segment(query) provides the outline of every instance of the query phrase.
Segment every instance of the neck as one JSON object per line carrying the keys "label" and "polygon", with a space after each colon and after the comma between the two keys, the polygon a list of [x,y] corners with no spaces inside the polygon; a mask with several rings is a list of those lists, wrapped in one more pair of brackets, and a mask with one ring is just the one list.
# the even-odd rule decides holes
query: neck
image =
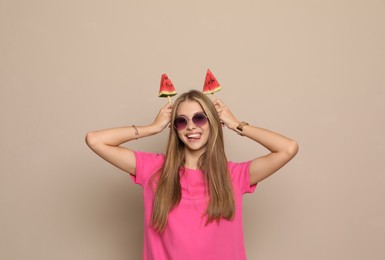
{"label": "neck", "polygon": [[197,151],[194,151],[186,149],[185,150],[185,167],[191,169],[198,169],[199,164],[199,160],[201,156],[201,155],[205,152],[201,150]]}

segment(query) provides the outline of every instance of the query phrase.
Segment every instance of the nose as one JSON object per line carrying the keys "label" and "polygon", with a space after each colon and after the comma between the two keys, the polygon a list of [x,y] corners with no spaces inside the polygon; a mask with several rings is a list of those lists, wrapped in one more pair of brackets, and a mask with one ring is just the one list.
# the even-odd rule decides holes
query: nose
{"label": "nose", "polygon": [[190,119],[189,121],[188,119],[187,125],[187,129],[190,130],[194,129],[195,127],[195,125],[192,119]]}

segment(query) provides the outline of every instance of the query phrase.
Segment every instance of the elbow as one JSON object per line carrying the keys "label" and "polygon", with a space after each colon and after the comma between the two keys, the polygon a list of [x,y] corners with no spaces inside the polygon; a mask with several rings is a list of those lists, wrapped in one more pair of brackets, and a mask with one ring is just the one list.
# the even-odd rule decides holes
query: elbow
{"label": "elbow", "polygon": [[93,132],[89,132],[87,133],[86,133],[85,137],[85,141],[87,145],[91,148],[95,146],[97,142],[96,140],[95,133]]}
{"label": "elbow", "polygon": [[290,140],[290,141],[287,146],[285,150],[285,153],[289,160],[291,159],[298,153],[299,147],[297,142],[293,140]]}
{"label": "elbow", "polygon": [[298,143],[296,141],[292,140],[291,139],[290,143],[287,148],[286,152],[289,157],[292,158],[298,153],[299,147]]}

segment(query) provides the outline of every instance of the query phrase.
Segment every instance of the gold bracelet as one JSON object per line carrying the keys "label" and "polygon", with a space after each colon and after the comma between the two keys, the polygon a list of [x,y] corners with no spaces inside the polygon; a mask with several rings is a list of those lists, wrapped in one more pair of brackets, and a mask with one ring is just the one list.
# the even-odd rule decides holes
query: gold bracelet
{"label": "gold bracelet", "polygon": [[131,126],[134,128],[135,132],[136,139],[138,139],[139,133],[137,127],[134,125]]}
{"label": "gold bracelet", "polygon": [[243,121],[239,123],[239,125],[235,128],[240,132],[237,132],[239,135],[244,136],[243,133],[243,127],[247,125],[250,125],[246,122]]}

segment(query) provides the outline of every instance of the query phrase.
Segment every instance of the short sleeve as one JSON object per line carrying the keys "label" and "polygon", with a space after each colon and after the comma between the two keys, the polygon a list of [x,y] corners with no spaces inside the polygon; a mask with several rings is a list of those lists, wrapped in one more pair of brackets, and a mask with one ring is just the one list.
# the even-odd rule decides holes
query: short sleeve
{"label": "short sleeve", "polygon": [[136,171],[135,175],[131,175],[131,178],[134,183],[142,186],[146,183],[148,182],[152,175],[156,173],[162,169],[165,158],[166,157],[162,154],[152,153],[141,152],[139,151],[135,151],[136,165]]}
{"label": "short sleeve", "polygon": [[257,185],[250,185],[250,174],[249,170],[251,161],[248,161],[239,163],[229,162],[228,165],[231,177],[235,185],[237,185],[242,193],[242,194],[255,192],[254,191]]}

